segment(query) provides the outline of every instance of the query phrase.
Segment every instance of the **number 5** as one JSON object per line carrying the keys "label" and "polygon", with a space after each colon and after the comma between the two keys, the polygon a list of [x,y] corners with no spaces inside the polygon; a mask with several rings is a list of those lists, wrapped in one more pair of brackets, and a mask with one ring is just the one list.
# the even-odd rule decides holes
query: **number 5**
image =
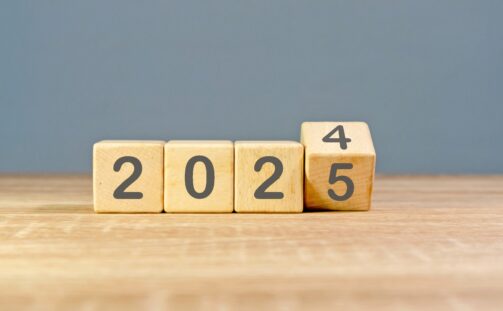
{"label": "number 5", "polygon": [[328,190],[328,194],[330,198],[336,201],[344,201],[348,199],[353,195],[354,191],[354,184],[352,180],[347,176],[337,176],[337,169],[353,169],[353,163],[333,163],[330,170],[329,180],[329,184],[334,184],[339,181],[346,183],[346,192],[342,195],[337,195],[334,190],[330,189]]}

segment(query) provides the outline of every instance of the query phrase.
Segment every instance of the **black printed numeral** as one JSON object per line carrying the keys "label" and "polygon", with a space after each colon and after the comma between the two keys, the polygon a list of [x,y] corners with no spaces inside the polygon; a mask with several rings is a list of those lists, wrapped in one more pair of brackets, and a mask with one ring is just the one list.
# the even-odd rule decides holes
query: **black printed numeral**
{"label": "black printed numeral", "polygon": [[[347,145],[351,140],[350,138],[346,138],[344,128],[342,125],[339,125],[336,127],[325,136],[323,137],[322,141],[325,142],[332,142],[339,143],[342,150],[346,150],[348,146]],[[337,138],[333,138],[332,135],[336,134],[337,132],[339,133],[339,137]]]}
{"label": "black printed numeral", "polygon": [[354,191],[354,184],[352,180],[347,176],[341,175],[337,177],[337,170],[350,169],[354,168],[352,163],[335,163],[331,165],[329,180],[329,184],[333,185],[337,182],[342,182],[346,184],[346,190],[344,194],[340,195],[336,194],[333,189],[328,189],[328,194],[333,200],[338,201],[344,201],[349,199],[353,195]]}
{"label": "black printed numeral", "polygon": [[[214,167],[210,159],[202,155],[198,155],[191,158],[187,163],[185,170],[185,186],[188,193],[193,197],[197,199],[203,199],[209,196],[212,192],[214,187],[215,181],[215,174]],[[205,189],[201,192],[197,192],[194,187],[194,180],[193,175],[194,167],[197,162],[200,162],[204,164],[206,169],[206,184]]]}
{"label": "black printed numeral", "polygon": [[265,163],[270,163],[274,165],[274,170],[273,174],[260,185],[256,190],[254,194],[256,199],[282,199],[285,195],[281,192],[265,192],[273,183],[279,179],[282,174],[283,170],[283,165],[281,161],[277,157],[271,156],[266,156],[257,160],[255,164],[254,169],[258,173],[260,171]]}
{"label": "black printed numeral", "polygon": [[143,193],[139,192],[126,192],[126,189],[139,178],[142,172],[142,165],[138,158],[130,156],[125,156],[118,159],[114,164],[113,168],[115,172],[120,172],[121,168],[124,163],[131,163],[133,166],[133,170],[132,174],[117,187],[113,194],[115,199],[139,199],[143,198]]}

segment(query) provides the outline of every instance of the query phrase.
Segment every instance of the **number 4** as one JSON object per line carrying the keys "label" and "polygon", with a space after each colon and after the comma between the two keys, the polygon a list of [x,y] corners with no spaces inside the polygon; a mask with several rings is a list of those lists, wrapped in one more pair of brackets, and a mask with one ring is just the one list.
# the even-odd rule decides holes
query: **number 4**
{"label": "number 4", "polygon": [[[325,136],[323,137],[322,141],[325,142],[335,142],[340,144],[341,149],[346,150],[347,148],[347,143],[351,142],[351,138],[346,138],[344,130],[344,127],[341,125],[339,125],[336,127]],[[339,138],[332,138],[332,134],[333,135],[338,132],[339,132]]]}

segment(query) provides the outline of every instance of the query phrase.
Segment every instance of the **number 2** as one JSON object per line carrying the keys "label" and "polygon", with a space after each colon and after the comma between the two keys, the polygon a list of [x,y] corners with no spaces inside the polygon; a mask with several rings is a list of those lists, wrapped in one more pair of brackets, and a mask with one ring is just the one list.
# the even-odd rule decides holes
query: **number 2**
{"label": "number 2", "polygon": [[143,193],[139,192],[125,192],[126,189],[134,182],[138,179],[141,174],[142,170],[142,165],[138,158],[130,156],[125,156],[118,159],[114,164],[113,168],[115,172],[120,172],[121,168],[124,163],[131,163],[133,166],[133,173],[117,187],[113,194],[115,199],[140,199],[143,197]]}
{"label": "number 2", "polygon": [[329,180],[329,184],[334,184],[339,181],[346,183],[346,192],[342,195],[337,195],[333,189],[328,189],[328,194],[330,198],[336,201],[344,201],[348,199],[353,195],[354,191],[354,184],[352,180],[347,176],[337,176],[337,169],[353,169],[353,163],[333,163],[330,170]]}
{"label": "number 2", "polygon": [[258,172],[260,171],[265,163],[272,163],[275,169],[272,175],[261,184],[256,190],[254,194],[256,199],[282,199],[285,195],[281,192],[265,192],[275,181],[279,179],[282,174],[283,170],[283,165],[281,161],[277,157],[271,156],[266,156],[257,160],[254,167],[255,171]]}

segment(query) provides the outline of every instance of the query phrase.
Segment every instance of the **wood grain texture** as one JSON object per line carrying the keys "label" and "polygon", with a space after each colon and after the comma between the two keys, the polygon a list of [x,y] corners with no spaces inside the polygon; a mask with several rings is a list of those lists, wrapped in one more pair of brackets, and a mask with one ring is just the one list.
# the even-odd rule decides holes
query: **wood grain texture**
{"label": "wood grain texture", "polygon": [[380,310],[501,310],[503,300],[503,176],[416,176],[377,176],[375,183],[373,210],[366,212],[312,212],[293,214],[94,214],[92,204],[92,182],[90,176],[0,176],[0,310],[59,310],[132,309],[261,310],[332,310],[336,308]]}
{"label": "wood grain texture", "polygon": [[[368,125],[363,122],[303,122],[301,128],[301,141],[305,148],[305,168],[304,195],[305,209],[340,210],[342,211],[359,210],[365,211],[370,209],[375,169],[376,155]],[[339,141],[327,142],[323,140],[327,135],[332,139],[339,139]],[[338,180],[334,178],[348,178],[353,187],[349,186],[344,180]],[[340,141],[350,140],[342,147]],[[341,199],[346,193],[350,193],[348,198]],[[346,165],[338,168],[333,165]],[[354,190],[352,192],[347,192],[349,188]],[[333,184],[328,183],[333,178]],[[337,129],[336,133],[332,132]]]}
{"label": "wood grain texture", "polygon": [[[236,141],[235,146],[235,177],[234,210],[239,213],[299,213],[303,211],[303,182],[304,160],[304,148],[300,143],[291,141]],[[275,195],[281,195],[281,197],[271,198],[258,198],[256,191],[265,184],[266,188],[259,192],[266,196]],[[272,160],[278,161],[274,164]]]}
{"label": "wood grain texture", "polygon": [[[164,192],[164,209],[166,212],[205,213],[232,213],[234,208],[234,146],[232,141],[179,141],[175,140],[166,143],[164,157],[165,157]],[[196,156],[204,156],[210,163],[214,176],[211,182],[207,180],[208,169],[203,162],[197,162],[194,166],[191,174],[193,181],[192,185],[195,192],[202,193],[207,189],[209,183],[213,183],[213,187],[207,197],[201,198],[195,198],[188,191],[186,185],[186,177],[185,175],[188,162]]]}

